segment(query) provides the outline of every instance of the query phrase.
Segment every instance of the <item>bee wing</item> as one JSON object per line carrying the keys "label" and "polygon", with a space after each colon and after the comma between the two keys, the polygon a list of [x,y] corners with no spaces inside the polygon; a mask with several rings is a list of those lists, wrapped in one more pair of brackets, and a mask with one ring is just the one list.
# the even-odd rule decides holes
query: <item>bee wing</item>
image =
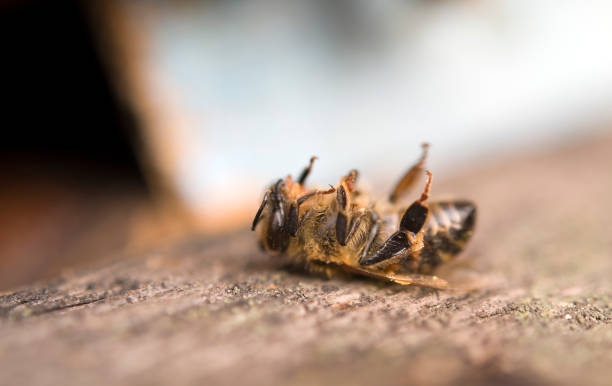
{"label": "bee wing", "polygon": [[404,274],[402,275],[388,275],[391,280],[397,283],[405,285],[413,285],[437,289],[450,289],[449,284],[447,281],[436,276],[425,275],[415,274]]}
{"label": "bee wing", "polygon": [[350,272],[379,279],[390,281],[404,285],[413,285],[423,287],[438,289],[451,289],[448,282],[436,276],[416,274],[398,274],[378,272],[364,269],[347,265],[343,265],[344,269]]}

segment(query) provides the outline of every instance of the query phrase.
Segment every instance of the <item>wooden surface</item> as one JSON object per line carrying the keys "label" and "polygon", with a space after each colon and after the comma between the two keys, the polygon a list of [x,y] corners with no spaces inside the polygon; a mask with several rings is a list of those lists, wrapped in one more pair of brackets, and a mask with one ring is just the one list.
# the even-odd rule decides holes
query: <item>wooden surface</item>
{"label": "wooden surface", "polygon": [[283,261],[265,256],[255,246],[254,235],[248,231],[217,238],[196,238],[137,256],[121,256],[97,266],[64,273],[60,278],[0,294],[0,385],[63,385],[238,384],[395,384],[607,384],[612,378],[612,228],[609,217],[612,212],[612,139],[607,137],[588,144],[516,159],[495,165],[483,165],[467,174],[443,181],[436,180],[432,197],[447,193],[477,201],[480,213],[473,243],[455,265],[438,273],[446,279],[480,284],[480,289],[469,291],[434,291],[361,279],[339,278],[327,280],[284,267]]}
{"label": "wooden surface", "polygon": [[66,267],[98,261],[121,253],[148,250],[153,245],[166,244],[179,238],[193,227],[192,222],[179,207],[170,205],[168,201],[148,191],[141,178],[133,171],[102,163],[83,160],[59,160],[45,159],[41,160],[13,157],[0,164],[0,292],[39,280],[55,277]]}

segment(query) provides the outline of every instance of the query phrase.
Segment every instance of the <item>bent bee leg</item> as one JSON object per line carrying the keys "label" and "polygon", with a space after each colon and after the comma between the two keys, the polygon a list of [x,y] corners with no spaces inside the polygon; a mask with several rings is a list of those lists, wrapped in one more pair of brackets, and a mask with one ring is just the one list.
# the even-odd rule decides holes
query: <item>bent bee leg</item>
{"label": "bent bee leg", "polygon": [[316,156],[312,156],[310,159],[309,164],[302,172],[299,178],[298,179],[298,183],[303,186],[312,169],[314,162],[317,158]]}
{"label": "bent bee leg", "polygon": [[418,177],[423,170],[424,165],[428,152],[429,145],[426,143],[422,144],[423,151],[421,156],[417,163],[412,166],[402,177],[393,190],[388,200],[392,203],[396,203],[398,199],[412,188],[416,182]]}
{"label": "bent bee leg", "polygon": [[367,216],[365,209],[361,209],[357,212],[358,214],[352,216],[352,219],[350,224],[348,233],[346,237],[346,243],[350,242],[353,238],[355,235],[357,230],[361,224],[364,218],[368,217]]}
{"label": "bent bee leg", "polygon": [[262,202],[256,214],[252,223],[251,230],[255,230],[256,227],[259,221],[263,218],[262,213],[268,201],[270,193],[270,191],[266,191],[266,192],[262,200]]}
{"label": "bent bee leg", "polygon": [[336,191],[335,187],[331,187],[327,190],[315,190],[307,193],[303,195],[290,205],[288,216],[288,229],[291,236],[295,236],[301,227],[303,223],[304,215],[300,221],[300,216],[299,209],[302,204],[309,199],[319,195],[330,194]]}
{"label": "bent bee leg", "polygon": [[397,256],[403,255],[417,251],[422,248],[423,230],[429,214],[429,208],[425,202],[428,198],[433,176],[431,172],[427,171],[427,183],[419,199],[405,210],[400,221],[399,230],[389,236],[380,248],[370,255],[362,255],[358,263],[363,266],[368,266],[379,263]]}
{"label": "bent bee leg", "polygon": [[362,250],[359,261],[361,261],[367,257],[370,251],[372,245],[374,241],[378,235],[380,228],[379,216],[374,211],[370,211],[372,225],[370,228],[366,242]]}
{"label": "bent bee leg", "polygon": [[354,224],[350,214],[351,204],[351,195],[354,190],[354,185],[357,175],[356,171],[352,170],[348,175],[342,178],[336,191],[337,192],[336,199],[337,209],[336,224],[335,222],[336,239],[340,245],[345,246],[349,237],[351,225]]}

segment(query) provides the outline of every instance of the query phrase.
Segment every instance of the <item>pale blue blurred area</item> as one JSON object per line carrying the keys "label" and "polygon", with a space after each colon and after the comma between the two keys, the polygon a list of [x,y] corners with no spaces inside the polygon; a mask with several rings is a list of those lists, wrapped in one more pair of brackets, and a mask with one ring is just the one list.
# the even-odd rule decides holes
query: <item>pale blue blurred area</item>
{"label": "pale blue blurred area", "polygon": [[321,185],[332,184],[349,169],[356,168],[373,184],[388,183],[404,171],[420,155],[420,142],[431,142],[429,168],[444,175],[478,162],[487,162],[499,155],[573,140],[612,116],[612,3],[607,1],[501,1],[277,1],[273,0],[188,2],[174,8],[171,2],[140,2],[143,6],[155,8],[161,16],[148,32],[153,42],[150,61],[179,94],[181,107],[193,122],[181,140],[191,142],[178,161],[179,171],[176,182],[187,201],[198,205],[202,199],[221,204],[229,197],[225,192],[238,189],[256,201],[265,184],[288,173],[297,174],[312,154],[320,158],[311,177]]}

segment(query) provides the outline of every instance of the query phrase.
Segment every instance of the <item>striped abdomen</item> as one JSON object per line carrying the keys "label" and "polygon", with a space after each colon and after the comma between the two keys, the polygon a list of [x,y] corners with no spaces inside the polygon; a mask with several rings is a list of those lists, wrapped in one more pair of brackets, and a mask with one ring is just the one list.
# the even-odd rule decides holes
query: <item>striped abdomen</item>
{"label": "striped abdomen", "polygon": [[436,267],[442,263],[450,260],[463,250],[465,245],[472,235],[475,222],[476,210],[474,204],[468,201],[443,201],[439,202],[434,202],[429,204],[430,213],[425,226],[424,243],[424,247],[419,254],[420,259],[418,271],[422,273],[429,273]]}

